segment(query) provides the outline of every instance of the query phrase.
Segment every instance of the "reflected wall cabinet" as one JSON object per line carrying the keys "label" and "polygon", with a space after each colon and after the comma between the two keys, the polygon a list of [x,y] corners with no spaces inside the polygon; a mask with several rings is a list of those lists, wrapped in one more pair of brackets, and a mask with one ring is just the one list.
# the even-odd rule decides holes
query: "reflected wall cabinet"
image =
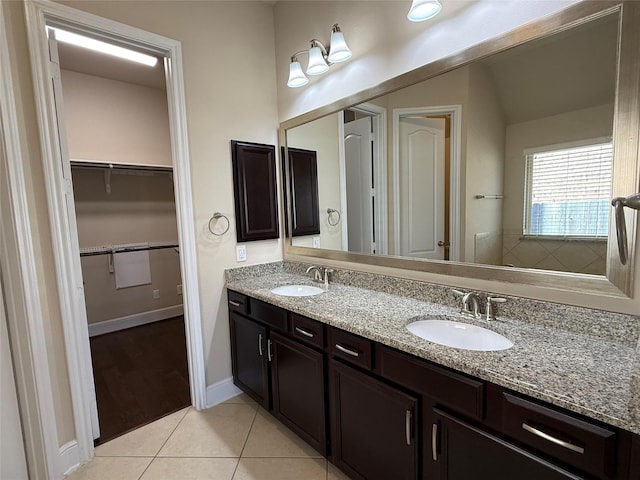
{"label": "reflected wall cabinet", "polygon": [[316,151],[288,148],[291,184],[292,188],[292,209],[293,215],[292,236],[298,236],[320,234],[317,169],[317,155]]}
{"label": "reflected wall cabinet", "polygon": [[279,234],[278,224],[275,161],[275,146],[231,140],[236,222],[237,242],[243,242],[278,238]]}

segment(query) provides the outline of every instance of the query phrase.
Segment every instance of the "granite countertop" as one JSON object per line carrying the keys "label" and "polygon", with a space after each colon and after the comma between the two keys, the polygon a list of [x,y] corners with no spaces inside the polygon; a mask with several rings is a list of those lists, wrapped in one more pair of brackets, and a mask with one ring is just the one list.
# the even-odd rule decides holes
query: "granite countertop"
{"label": "granite countertop", "polygon": [[[459,311],[451,307],[377,291],[334,283],[330,284],[328,291],[317,296],[299,297],[284,297],[269,292],[276,286],[296,284],[316,285],[306,276],[282,272],[267,274],[246,279],[226,282],[227,288],[317,320],[437,363],[621,428],[640,435],[640,385],[638,379],[640,372],[634,348],[614,341],[588,335],[501,317],[489,324],[460,315]],[[415,316],[443,316],[491,329],[505,336],[515,344],[508,350],[484,352],[471,351],[442,346],[422,339],[408,332],[405,327]]]}

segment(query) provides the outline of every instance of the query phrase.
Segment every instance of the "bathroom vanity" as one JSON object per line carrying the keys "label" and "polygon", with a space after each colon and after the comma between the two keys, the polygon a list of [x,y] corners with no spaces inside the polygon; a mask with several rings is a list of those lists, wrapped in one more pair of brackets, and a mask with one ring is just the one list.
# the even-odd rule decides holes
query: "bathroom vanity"
{"label": "bathroom vanity", "polygon": [[481,352],[460,350],[431,343],[408,332],[406,325],[415,317],[436,315],[469,323],[483,323],[461,317],[457,308],[344,284],[331,284],[325,293],[304,297],[287,297],[271,293],[271,289],[283,285],[311,283],[307,277],[282,271],[227,282],[234,383],[353,479],[578,479],[640,479],[640,424],[633,406],[638,402],[633,387],[635,348],[610,340],[499,317],[488,328],[498,331],[515,343],[509,350]]}

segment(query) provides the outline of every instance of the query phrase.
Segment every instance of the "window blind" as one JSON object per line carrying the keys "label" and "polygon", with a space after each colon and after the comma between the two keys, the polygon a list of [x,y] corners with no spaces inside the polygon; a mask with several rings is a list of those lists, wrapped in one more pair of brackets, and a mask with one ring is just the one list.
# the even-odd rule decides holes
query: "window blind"
{"label": "window blind", "polygon": [[608,230],[611,192],[612,148],[611,142],[607,142],[528,154],[526,160],[526,170],[528,193],[526,200],[525,233],[531,235],[574,236],[607,236]]}

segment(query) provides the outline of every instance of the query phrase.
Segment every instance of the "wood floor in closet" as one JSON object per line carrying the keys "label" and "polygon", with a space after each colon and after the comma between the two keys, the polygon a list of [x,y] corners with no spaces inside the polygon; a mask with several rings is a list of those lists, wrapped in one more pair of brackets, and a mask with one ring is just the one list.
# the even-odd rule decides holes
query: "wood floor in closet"
{"label": "wood floor in closet", "polygon": [[184,318],[181,316],[166,320],[90,338],[101,436],[94,442],[98,445],[180,409],[190,405],[190,394],[185,335],[184,330]]}

